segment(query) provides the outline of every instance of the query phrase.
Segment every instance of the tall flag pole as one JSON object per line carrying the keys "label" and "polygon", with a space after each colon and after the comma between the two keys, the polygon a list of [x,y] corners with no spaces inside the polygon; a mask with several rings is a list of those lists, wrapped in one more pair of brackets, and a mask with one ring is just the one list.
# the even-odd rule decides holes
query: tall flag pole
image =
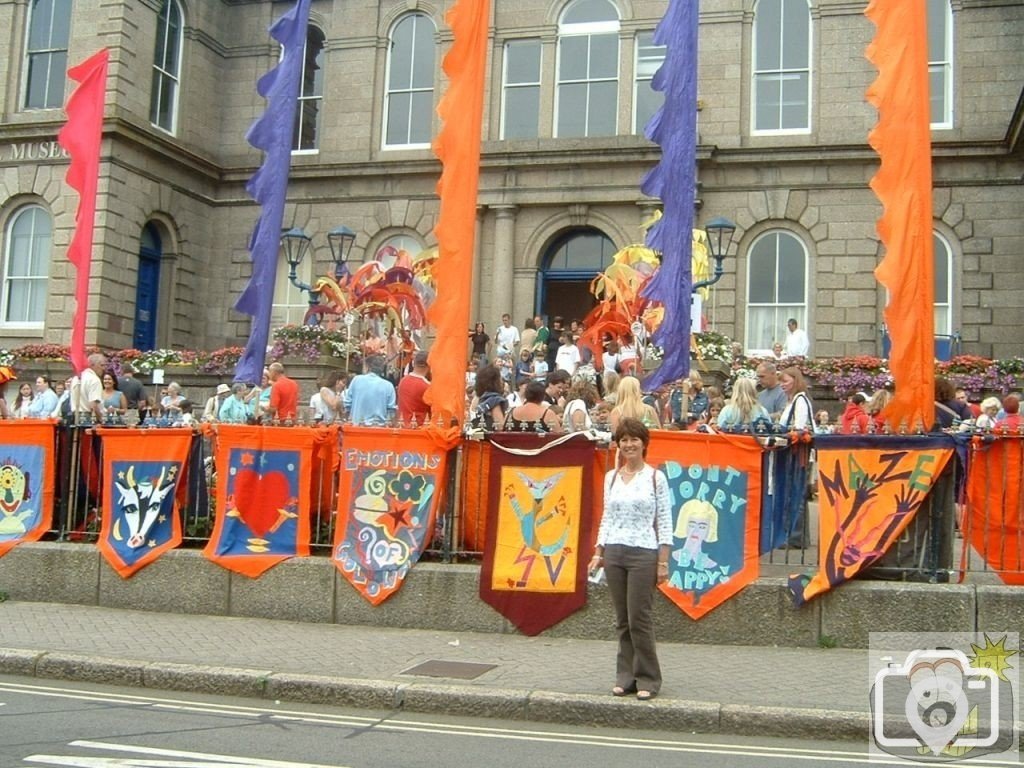
{"label": "tall flag pole", "polygon": [[458,0],[445,16],[453,35],[453,44],[443,61],[443,69],[448,78],[448,88],[437,109],[444,125],[434,142],[434,150],[443,167],[437,189],[440,200],[440,211],[435,231],[439,246],[439,255],[432,269],[438,297],[428,310],[428,318],[435,328],[436,340],[429,354],[433,380],[426,397],[432,408],[432,416],[446,425],[464,420],[465,371],[467,362],[466,330],[470,322],[470,302],[480,156],[490,0]]}
{"label": "tall flag pole", "polygon": [[661,253],[661,265],[642,293],[645,297],[663,303],[664,319],[654,335],[654,342],[665,350],[662,364],[646,380],[645,389],[654,389],[689,374],[692,278],[692,243],[695,196],[699,0],[671,0],[664,17],[655,29],[654,44],[666,46],[666,58],[652,80],[652,88],[664,92],[664,104],[645,126],[645,135],[662,147],[661,161],[642,180],[641,189],[644,194],[662,199],[663,215],[647,232],[647,246]]}
{"label": "tall flag pole", "polygon": [[252,316],[250,337],[235,370],[234,381],[252,383],[260,382],[267,347],[290,162],[295,113],[300,86],[311,0],[296,0],[295,5],[268,28],[270,37],[282,45],[283,53],[277,65],[261,77],[257,84],[257,92],[267,100],[265,112],[249,127],[246,137],[251,146],[264,152],[264,162],[247,183],[246,190],[261,208],[249,245],[253,267],[250,281],[235,303],[235,309]]}
{"label": "tall flag pole", "polygon": [[69,153],[71,161],[65,177],[67,184],[79,193],[79,203],[75,218],[76,228],[67,252],[68,260],[76,267],[75,298],[76,305],[72,318],[70,352],[71,362],[75,372],[80,372],[86,367],[85,336],[97,201],[99,166],[109,54],[108,49],[102,49],[80,64],[68,70],[68,78],[80,83],[68,100],[66,107],[67,121],[58,134],[58,143]]}
{"label": "tall flag pole", "polygon": [[882,204],[884,212],[876,225],[886,254],[874,273],[889,292],[889,301],[884,314],[891,341],[890,365],[896,389],[894,398],[883,414],[892,426],[929,429],[934,421],[934,274],[932,228],[932,187],[926,3],[901,0],[871,0],[864,13],[876,26],[876,36],[868,46],[865,57],[878,68],[878,76],[867,91],[868,101],[879,110],[878,122],[867,138],[879,155],[880,167],[870,184]]}

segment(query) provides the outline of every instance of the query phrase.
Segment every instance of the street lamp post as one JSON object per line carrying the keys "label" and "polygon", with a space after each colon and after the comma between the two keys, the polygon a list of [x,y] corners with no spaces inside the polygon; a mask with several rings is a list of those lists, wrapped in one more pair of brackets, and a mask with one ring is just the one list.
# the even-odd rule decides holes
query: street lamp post
{"label": "street lamp post", "polygon": [[714,259],[715,265],[713,276],[709,279],[695,283],[692,287],[693,292],[717,283],[724,274],[723,260],[727,254],[736,226],[732,221],[723,217],[715,217],[704,227],[707,235],[710,255]]}
{"label": "street lamp post", "polygon": [[[309,311],[307,313],[307,321],[312,325],[319,324],[319,313],[315,311],[320,302],[320,291],[299,279],[298,269],[312,245],[312,238],[300,228],[295,227],[282,232],[280,244],[282,253],[289,267],[288,279],[292,285],[308,294]],[[340,280],[347,272],[346,263],[356,237],[355,232],[342,224],[329,231],[326,236],[334,265],[334,275],[336,280]]]}

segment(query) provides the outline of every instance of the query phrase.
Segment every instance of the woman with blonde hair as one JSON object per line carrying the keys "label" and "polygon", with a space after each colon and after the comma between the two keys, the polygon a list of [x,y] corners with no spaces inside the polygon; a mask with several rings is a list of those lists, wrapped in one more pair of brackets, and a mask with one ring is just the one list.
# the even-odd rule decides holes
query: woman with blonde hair
{"label": "woman with blonde hair", "polygon": [[756,419],[770,419],[769,415],[766,409],[758,402],[756,388],[752,379],[741,377],[734,382],[731,399],[718,415],[717,425],[722,428],[731,428],[750,427]]}
{"label": "woman with blonde hair", "polygon": [[980,402],[981,413],[977,418],[975,424],[978,429],[994,429],[997,415],[1001,407],[1001,403],[999,399],[995,397],[989,397]]}
{"label": "woman with blonde hair", "polygon": [[883,388],[876,391],[869,399],[865,406],[875,432],[880,433],[884,430],[885,422],[882,412],[892,399],[892,395],[888,390]]}
{"label": "woman with blonde hair", "polygon": [[602,378],[602,382],[604,393],[603,399],[612,406],[616,405],[618,387],[620,383],[620,375],[613,370],[605,368]]}
{"label": "woman with blonde hair", "polygon": [[649,428],[660,428],[660,421],[656,408],[643,402],[639,380],[631,376],[626,376],[620,381],[617,393],[616,405],[612,410],[610,416],[610,427],[614,433],[623,418],[632,418],[640,421]]}

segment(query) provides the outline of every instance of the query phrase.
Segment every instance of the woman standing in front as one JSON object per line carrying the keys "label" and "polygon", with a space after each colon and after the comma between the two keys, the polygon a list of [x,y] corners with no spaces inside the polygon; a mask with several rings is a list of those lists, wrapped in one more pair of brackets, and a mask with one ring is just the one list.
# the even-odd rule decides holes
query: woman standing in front
{"label": "woman standing in front", "polygon": [[667,579],[669,555],[673,538],[669,491],[666,475],[646,463],[645,458],[650,439],[649,429],[637,418],[623,418],[615,430],[614,439],[619,452],[620,466],[608,473],[605,480],[604,507],[594,555],[589,565],[589,571],[604,567],[616,615],[616,627],[619,639],[613,695],[620,696],[635,693],[639,700],[650,700],[659,693],[662,678],[656,651],[652,614],[655,586]]}

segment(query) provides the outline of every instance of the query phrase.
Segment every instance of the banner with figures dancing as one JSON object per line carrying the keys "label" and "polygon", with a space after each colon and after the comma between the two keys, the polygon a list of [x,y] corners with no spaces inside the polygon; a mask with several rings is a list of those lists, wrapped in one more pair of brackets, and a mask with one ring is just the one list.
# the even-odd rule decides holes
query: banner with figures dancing
{"label": "banner with figures dancing", "polygon": [[972,440],[967,475],[966,513],[962,523],[964,539],[998,575],[1005,584],[1024,585],[1024,496],[1021,491],[1024,478],[1024,438],[1012,435],[976,437]]}
{"label": "banner with figures dancing", "polygon": [[128,578],[166,552],[179,546],[182,540],[182,526],[179,512],[178,491],[185,473],[193,435],[189,428],[132,430],[97,427],[96,432],[102,444],[103,468],[102,480],[103,496],[101,528],[97,545],[108,564],[123,578]]}
{"label": "banner with figures dancing", "polygon": [[548,437],[530,434],[496,433],[489,436],[491,442],[486,539],[480,585],[480,597],[527,635],[536,635],[572,614],[586,603],[586,570],[595,534],[594,479],[595,451],[591,442],[583,436]]}
{"label": "banner with figures dancing", "polygon": [[867,436],[821,435],[814,439],[818,465],[819,539],[819,569],[816,573],[794,575],[789,578],[789,588],[795,605],[800,606],[812,598],[845,582],[879,559],[907,527],[952,456],[954,449],[953,437],[939,434],[914,436]]}
{"label": "banner with figures dancing", "polygon": [[279,563],[296,556],[308,556],[310,549],[310,512],[312,453],[317,445],[336,437],[336,427],[272,427],[222,424],[216,427],[215,461],[217,469],[215,527],[204,553],[207,558],[225,568],[254,579]]}
{"label": "banner with figures dancing", "polygon": [[740,591],[758,577],[758,546],[761,505],[761,446],[753,436],[689,432],[654,431],[648,451],[647,462],[663,471],[668,479],[671,497],[674,534],[667,581],[660,586],[661,591],[692,619],[698,619]]}
{"label": "banner with figures dancing", "polygon": [[34,421],[6,421],[0,433],[0,557],[17,544],[38,540],[50,529],[52,517],[54,486],[55,422]]}
{"label": "banner with figures dancing", "polygon": [[446,478],[447,452],[437,447],[425,430],[387,429],[345,426],[343,436],[337,517],[332,558],[338,570],[368,602],[377,606],[397,591],[433,536],[436,517]]}

